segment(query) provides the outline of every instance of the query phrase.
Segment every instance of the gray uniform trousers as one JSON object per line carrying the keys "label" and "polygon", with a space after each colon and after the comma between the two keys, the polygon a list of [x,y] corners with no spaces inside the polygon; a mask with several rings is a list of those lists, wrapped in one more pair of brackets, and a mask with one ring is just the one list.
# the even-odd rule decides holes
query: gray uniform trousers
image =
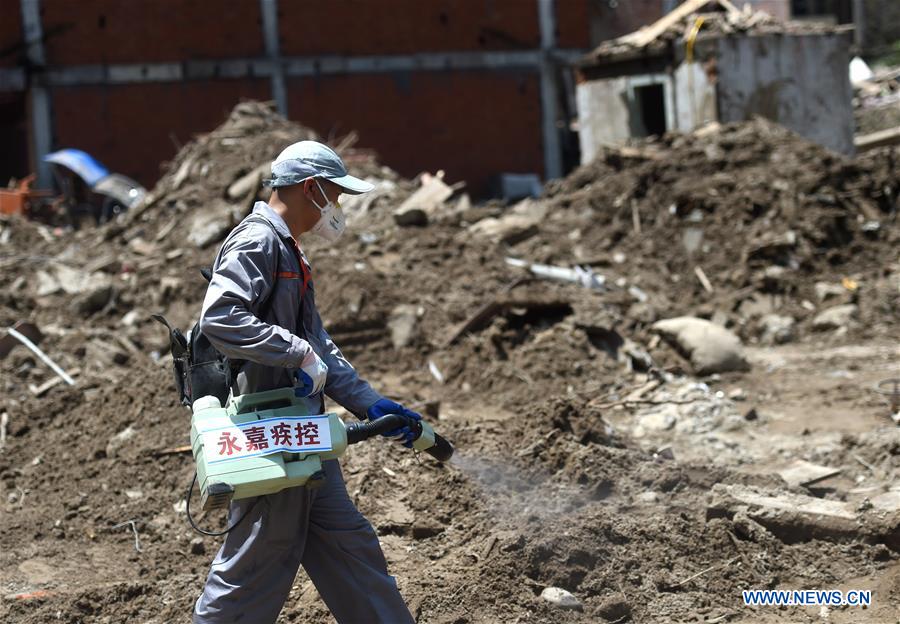
{"label": "gray uniform trousers", "polygon": [[[213,562],[202,594],[195,605],[193,624],[262,624],[275,622],[290,591],[301,563],[339,624],[406,624],[414,621],[400,594],[394,578],[388,574],[386,563],[374,530],[348,497],[338,460],[323,461],[327,477],[319,488],[294,487],[259,499],[246,518],[229,533]],[[230,512],[230,521],[240,517],[254,499],[233,502]]]}

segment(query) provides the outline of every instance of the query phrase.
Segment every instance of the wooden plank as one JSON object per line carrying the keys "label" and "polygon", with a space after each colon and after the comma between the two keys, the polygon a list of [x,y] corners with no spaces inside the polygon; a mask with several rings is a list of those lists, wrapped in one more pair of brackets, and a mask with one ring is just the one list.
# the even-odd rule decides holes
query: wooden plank
{"label": "wooden plank", "polygon": [[633,45],[639,47],[643,47],[651,43],[669,29],[692,14],[699,11],[709,4],[716,4],[729,11],[737,10],[731,3],[721,0],[688,0],[652,24],[619,39],[618,43]]}
{"label": "wooden plank", "polygon": [[854,140],[855,147],[860,152],[869,150],[884,146],[900,144],[900,126],[888,129],[864,135],[857,135]]}

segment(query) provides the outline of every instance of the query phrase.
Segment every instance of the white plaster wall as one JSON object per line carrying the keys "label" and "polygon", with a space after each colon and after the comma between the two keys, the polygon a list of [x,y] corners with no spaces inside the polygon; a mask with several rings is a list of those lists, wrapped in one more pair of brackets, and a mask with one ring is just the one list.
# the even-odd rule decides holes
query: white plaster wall
{"label": "white plaster wall", "polygon": [[623,142],[630,136],[627,82],[627,78],[615,78],[610,79],[587,81],[576,86],[576,103],[578,111],[579,138],[582,165],[595,159],[599,146]]}
{"label": "white plaster wall", "polygon": [[711,83],[701,63],[689,63],[685,62],[678,66],[674,73],[674,91],[676,128],[683,132],[688,132],[707,123],[717,119],[716,102],[716,85]]}
{"label": "white plaster wall", "polygon": [[777,35],[730,37],[722,38],[718,45],[718,111],[721,122],[745,120],[756,114],[767,117],[814,141],[841,153],[854,154],[852,96],[848,73],[849,39],[846,35],[827,34],[823,35]]}

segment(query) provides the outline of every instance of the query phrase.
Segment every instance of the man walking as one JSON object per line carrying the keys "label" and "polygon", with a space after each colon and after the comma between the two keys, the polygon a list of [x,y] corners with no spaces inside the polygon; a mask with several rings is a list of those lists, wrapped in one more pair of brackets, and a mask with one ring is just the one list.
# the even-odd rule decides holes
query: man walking
{"label": "man walking", "polygon": [[[324,393],[360,418],[374,418],[398,412],[417,419],[421,416],[377,394],[356,372],[326,332],[316,308],[310,267],[296,240],[306,231],[335,242],[346,224],[337,199],[342,193],[358,194],[373,190],[371,184],[349,175],[338,154],[319,142],[303,141],[287,147],[272,164],[272,195],[268,203],[258,201],[252,212],[227,238],[217,256],[201,314],[200,329],[218,350],[231,359],[246,361],[236,378],[235,395],[293,386],[312,414],[324,411]],[[232,502],[229,521],[241,519],[227,536],[213,562],[202,594],[195,604],[194,624],[274,623],[291,589],[298,567],[302,565],[337,621],[343,624],[381,623],[398,624],[414,622],[386,565],[376,534],[348,496],[337,459],[322,463],[327,477],[319,488],[293,487],[272,495]],[[385,435],[407,442],[411,435],[408,426]]]}

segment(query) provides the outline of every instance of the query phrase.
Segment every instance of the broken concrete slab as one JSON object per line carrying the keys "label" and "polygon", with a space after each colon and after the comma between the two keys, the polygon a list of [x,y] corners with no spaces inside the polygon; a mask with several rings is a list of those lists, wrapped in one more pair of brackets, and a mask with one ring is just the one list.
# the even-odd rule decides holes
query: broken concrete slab
{"label": "broken concrete slab", "polygon": [[850,502],[820,499],[815,497],[784,492],[776,492],[750,486],[717,484],[712,489],[712,498],[707,509],[707,519],[726,517],[730,519],[740,512],[761,525],[785,543],[795,543],[818,539],[837,542],[862,541],[869,543],[882,543],[895,551],[900,551],[900,508],[895,506],[887,508],[877,508],[871,505],[864,508]]}
{"label": "broken concrete slab", "polygon": [[765,345],[782,344],[790,342],[794,339],[796,322],[793,317],[774,314],[766,314],[760,318],[759,323],[760,341]]}
{"label": "broken concrete slab", "polygon": [[846,327],[853,323],[858,316],[859,311],[857,305],[853,304],[846,304],[832,307],[825,310],[817,315],[812,322],[812,329],[820,331],[824,331]]}
{"label": "broken concrete slab", "polygon": [[232,207],[223,203],[208,211],[200,211],[192,220],[187,229],[189,233],[187,237],[188,242],[202,249],[224,238],[235,224]]}
{"label": "broken concrete slab", "polygon": [[685,357],[689,359],[695,372],[699,375],[706,375],[725,372],[747,370],[749,366],[743,354],[743,349],[740,339],[732,332],[707,320],[693,317],[678,317],[655,322],[651,329],[660,335]]}
{"label": "broken concrete slab", "polygon": [[391,313],[387,325],[391,332],[391,338],[394,349],[401,349],[411,344],[417,336],[418,317],[417,308],[411,305],[403,304],[394,308]]}
{"label": "broken concrete slab", "polygon": [[788,466],[778,471],[777,474],[789,485],[793,487],[811,485],[842,473],[841,469],[818,465],[807,461],[797,459]]}
{"label": "broken concrete slab", "polygon": [[468,228],[468,232],[477,236],[481,236],[498,243],[513,245],[528,239],[537,234],[539,225],[546,217],[547,209],[544,204],[527,199],[518,203],[507,213],[499,217],[489,217],[479,221]]}
{"label": "broken concrete slab", "polygon": [[250,192],[258,189],[263,179],[269,176],[272,164],[267,162],[260,165],[236,180],[227,188],[227,197],[232,200],[238,200],[248,196]]}
{"label": "broken concrete slab", "polygon": [[402,226],[423,225],[427,224],[429,217],[434,215],[439,207],[453,195],[453,188],[444,183],[441,177],[428,175],[422,177],[422,186],[406,199],[393,214],[396,223]]}

